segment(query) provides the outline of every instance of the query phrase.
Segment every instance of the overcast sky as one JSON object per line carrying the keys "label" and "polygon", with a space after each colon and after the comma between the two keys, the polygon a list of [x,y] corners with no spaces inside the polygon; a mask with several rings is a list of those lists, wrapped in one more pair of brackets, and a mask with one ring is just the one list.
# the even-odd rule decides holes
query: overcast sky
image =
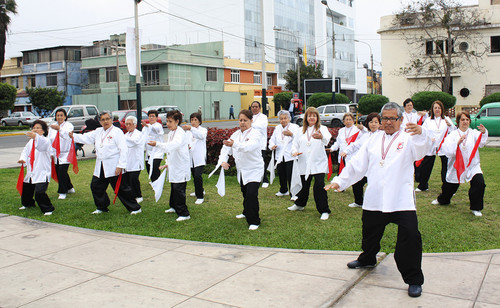
{"label": "overcast sky", "polygon": [[[64,0],[52,0],[48,1],[34,0],[17,0],[18,6],[18,14],[13,16],[7,39],[6,50],[6,58],[22,55],[20,51],[62,45],[90,45],[92,41],[108,39],[110,34],[124,33],[127,26],[133,26],[134,5],[132,0],[88,0],[84,1]],[[401,0],[354,0],[357,12],[356,38],[371,45],[374,55],[375,68],[380,70],[380,38],[376,31],[379,27],[380,17],[392,14],[401,8]],[[164,14],[157,13],[140,17],[139,27],[143,29],[142,43],[172,44],[171,39],[167,39],[160,29],[166,26],[166,22],[170,17]],[[145,0],[139,4],[139,14],[156,11],[150,4],[162,9],[175,11],[176,6],[188,7],[189,1],[169,0]],[[197,7],[198,12],[193,12],[193,16],[184,16],[189,19],[196,20],[196,14],[209,14],[212,9],[225,9],[217,6],[217,0],[207,0],[208,7],[202,11]],[[358,44],[357,53],[360,63],[369,63],[369,48],[363,44]],[[462,4],[476,4],[478,0],[462,0]]]}

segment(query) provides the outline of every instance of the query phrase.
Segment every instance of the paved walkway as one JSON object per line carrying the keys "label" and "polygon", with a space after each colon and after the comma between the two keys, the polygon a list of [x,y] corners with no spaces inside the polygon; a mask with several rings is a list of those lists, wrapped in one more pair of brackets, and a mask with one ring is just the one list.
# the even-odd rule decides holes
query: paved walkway
{"label": "paved walkway", "polygon": [[128,235],[71,227],[0,214],[0,307],[227,307],[461,307],[478,307],[487,308],[500,307],[500,250],[465,253],[424,254],[423,267],[426,280],[421,298],[410,298],[395,265],[392,254],[380,256],[380,263],[374,270],[350,270],[345,265],[357,256],[356,252],[296,250],[227,245]]}

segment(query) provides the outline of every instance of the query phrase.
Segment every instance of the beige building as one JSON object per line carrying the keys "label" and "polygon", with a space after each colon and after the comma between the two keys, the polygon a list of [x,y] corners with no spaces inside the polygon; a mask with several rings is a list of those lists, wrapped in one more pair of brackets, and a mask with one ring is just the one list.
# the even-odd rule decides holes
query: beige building
{"label": "beige building", "polygon": [[23,82],[23,78],[21,77],[22,73],[22,57],[14,57],[16,58],[5,59],[5,61],[2,69],[0,70],[1,80],[2,83],[7,83],[17,88],[18,93],[24,89]]}
{"label": "beige building", "polygon": [[[438,41],[427,40],[421,28],[410,25],[393,26],[394,15],[381,17],[381,26],[378,32],[381,38],[382,65],[384,77],[383,95],[387,96],[390,100],[401,104],[407,98],[420,91],[441,91],[439,83],[435,83],[436,77],[431,74],[414,74],[410,73],[405,75],[400,74],[400,68],[409,66],[410,60],[410,53],[415,52],[420,53],[420,58],[440,56],[436,45]],[[477,28],[477,32],[480,34],[479,39],[487,47],[486,52],[478,61],[480,69],[472,69],[470,65],[464,64],[453,69],[451,74],[452,80],[452,93],[457,99],[456,106],[457,110],[467,107],[477,106],[482,98],[486,95],[500,91],[500,0],[478,0],[478,4],[463,7],[470,10],[478,9],[487,22],[486,24]],[[411,50],[407,40],[402,36],[403,32],[422,33],[423,38],[420,46],[421,50]],[[465,40],[455,44],[453,54],[457,57],[461,49],[472,50],[481,49]],[[442,50],[446,49],[441,45]],[[447,42],[442,40],[442,44]]]}

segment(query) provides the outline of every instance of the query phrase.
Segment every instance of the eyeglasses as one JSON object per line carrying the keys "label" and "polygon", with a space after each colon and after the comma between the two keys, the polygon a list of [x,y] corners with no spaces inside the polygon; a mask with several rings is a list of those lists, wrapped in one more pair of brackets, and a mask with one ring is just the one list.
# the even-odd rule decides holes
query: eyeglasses
{"label": "eyeglasses", "polygon": [[389,121],[394,122],[398,120],[399,120],[399,118],[393,117],[383,117],[381,118],[383,122],[385,122]]}

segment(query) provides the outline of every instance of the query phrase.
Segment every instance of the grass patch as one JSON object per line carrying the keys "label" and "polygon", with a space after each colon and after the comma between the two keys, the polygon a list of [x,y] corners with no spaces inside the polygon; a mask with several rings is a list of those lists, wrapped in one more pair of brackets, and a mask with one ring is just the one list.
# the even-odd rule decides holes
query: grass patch
{"label": "grass patch", "polygon": [[[87,228],[124,233],[199,241],[258,246],[307,249],[360,251],[361,241],[361,210],[347,207],[353,200],[352,189],[342,193],[329,192],[329,202],[332,213],[329,220],[320,222],[312,196],[305,210],[301,212],[291,212],[285,209],[293,203],[287,198],[274,196],[279,186],[277,179],[270,188],[259,190],[261,225],[258,231],[248,232],[246,220],[237,220],[234,216],[242,212],[242,197],[236,177],[226,177],[226,196],[222,198],[216,192],[217,175],[210,179],[204,178],[206,194],[204,204],[194,205],[195,198],[187,196],[187,201],[192,219],[184,222],[175,222],[176,215],[163,213],[168,207],[169,187],[168,182],[159,203],[155,203],[145,172],[140,173],[144,200],[142,204],[143,212],[138,215],[130,215],[119,201],[110,207],[110,212],[99,215],[89,215],[95,208],[90,190],[90,183],[94,165],[94,159],[79,162],[80,172],[77,176],[69,172],[77,193],[64,200],[57,200],[57,184],[53,181],[49,186],[48,193],[56,209],[52,216],[43,216],[38,208],[19,211],[20,197],[15,188],[19,169],[0,169],[0,186],[4,187],[0,196],[0,212],[50,222]],[[480,150],[481,159],[486,185],[484,216],[479,218],[472,215],[469,210],[468,194],[469,184],[462,184],[449,206],[434,206],[429,203],[439,195],[441,183],[439,179],[440,161],[436,160],[430,183],[430,191],[417,193],[417,204],[420,227],[425,252],[451,252],[493,249],[500,248],[500,165],[498,161],[500,149],[485,148]],[[382,252],[394,252],[397,229],[396,225],[389,225],[381,242]],[[194,192],[192,181],[188,185],[187,192]],[[108,188],[108,192],[111,197],[113,192]]]}
{"label": "grass patch", "polygon": [[21,126],[0,126],[0,133],[7,132],[8,132],[27,131],[31,129],[30,126],[25,125]]}

